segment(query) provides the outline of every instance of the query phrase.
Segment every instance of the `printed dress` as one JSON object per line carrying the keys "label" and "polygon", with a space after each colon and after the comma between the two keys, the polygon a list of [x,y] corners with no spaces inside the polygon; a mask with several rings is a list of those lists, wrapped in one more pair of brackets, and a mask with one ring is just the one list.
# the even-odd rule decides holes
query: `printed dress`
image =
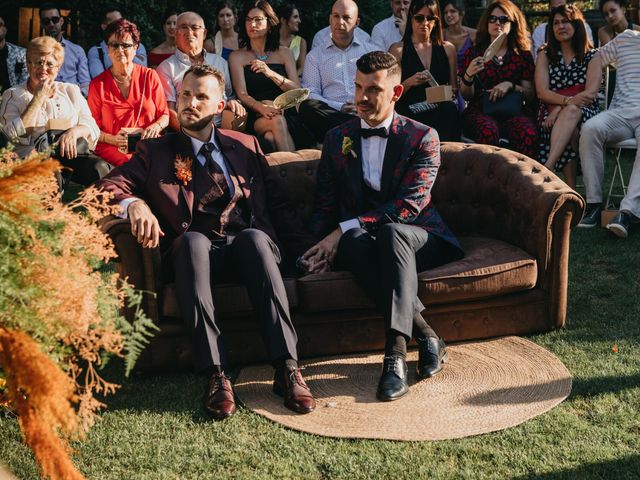
{"label": "printed dress", "polygon": [[[562,54],[558,52],[559,62],[549,64],[549,87],[551,91],[556,91],[585,84],[588,64],[598,50],[592,49],[586,53],[582,64],[578,63],[577,57],[574,57],[569,64],[565,64]],[[539,107],[538,118],[540,144],[538,160],[544,165],[547,161],[550,150],[550,146],[551,130],[542,129],[542,125],[549,113],[546,103],[541,102]],[[555,166],[555,170],[559,171],[563,169],[565,165],[577,159],[578,154],[569,143]],[[577,127],[579,129],[584,122],[596,115],[599,111],[599,106],[596,99],[592,104],[586,107],[581,107],[582,113],[582,117]]]}

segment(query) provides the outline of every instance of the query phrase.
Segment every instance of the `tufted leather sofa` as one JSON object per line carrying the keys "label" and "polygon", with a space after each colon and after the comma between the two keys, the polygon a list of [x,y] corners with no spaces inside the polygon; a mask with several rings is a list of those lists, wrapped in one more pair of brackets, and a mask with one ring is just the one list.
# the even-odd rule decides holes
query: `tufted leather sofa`
{"label": "tufted leather sofa", "polygon": [[[419,295],[426,308],[424,315],[445,340],[454,341],[547,331],[564,326],[566,311],[570,229],[580,220],[584,207],[584,200],[553,174],[531,159],[515,152],[490,146],[443,143],[442,164],[432,192],[433,201],[446,222],[459,238],[465,251],[464,259],[419,274]],[[379,349],[383,347],[382,321],[369,300],[347,272],[331,272],[284,279],[299,337],[299,356],[305,357]],[[191,363],[191,345],[180,318],[173,285],[162,285],[158,250],[142,250],[131,235],[128,221],[109,217],[101,226],[112,238],[119,256],[117,267],[137,288],[158,294],[145,296],[144,309],[161,328],[137,364],[142,369],[186,368]],[[247,294],[243,287],[231,284],[215,286],[214,299],[232,359],[240,364],[266,360]],[[268,160],[281,187],[288,191],[293,205],[303,217],[310,213],[320,152],[315,150],[269,154]]]}

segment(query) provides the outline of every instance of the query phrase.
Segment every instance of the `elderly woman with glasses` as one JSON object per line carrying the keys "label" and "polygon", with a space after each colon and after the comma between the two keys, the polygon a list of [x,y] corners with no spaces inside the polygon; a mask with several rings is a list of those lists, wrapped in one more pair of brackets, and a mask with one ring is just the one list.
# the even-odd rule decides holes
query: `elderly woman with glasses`
{"label": "elderly woman with glasses", "polygon": [[452,43],[443,41],[442,25],[437,0],[413,0],[408,10],[407,23],[402,42],[392,44],[389,51],[401,62],[403,93],[396,105],[397,112],[434,128],[442,141],[452,141],[459,140],[458,119],[458,112],[456,104],[452,102],[452,98],[440,103],[427,104],[425,88],[429,86],[429,79],[440,85],[450,85],[454,87],[454,95],[457,90],[456,61],[456,50]]}
{"label": "elderly woman with glasses", "polygon": [[159,136],[169,123],[169,112],[164,92],[158,75],[154,70],[137,64],[133,62],[140,38],[136,24],[123,19],[111,23],[105,30],[104,36],[112,66],[97,77],[90,84],[88,102],[92,113],[100,129],[100,136],[95,153],[111,164],[117,166],[127,162],[131,156],[137,139],[155,138]]}
{"label": "elderly woman with glasses", "polygon": [[[533,102],[535,95],[533,83],[534,75],[534,65],[531,49],[531,43],[524,15],[510,0],[497,0],[490,4],[483,13],[477,26],[476,45],[466,52],[463,67],[460,72],[462,96],[469,102],[464,112],[463,127],[465,135],[479,143],[498,145],[500,138],[506,138],[511,149],[536,159],[538,151],[538,136],[533,112],[525,102]],[[492,53],[491,58],[484,58],[485,50],[503,31],[507,37]]]}
{"label": "elderly woman with glasses", "polygon": [[[0,106],[0,122],[2,132],[15,147],[15,152],[22,157],[29,155],[37,146],[44,145],[53,147],[48,140],[53,137],[45,135],[46,130],[65,130],[54,138],[57,145],[52,154],[62,165],[71,169],[71,179],[86,186],[94,182],[109,171],[109,167],[99,159],[88,155],[86,150],[94,147],[99,135],[99,130],[78,85],[54,81],[64,60],[64,47],[52,37],[44,36],[31,39],[26,52],[28,78],[25,83],[11,88],[4,92]],[[84,146],[85,151],[79,152],[78,145]]]}

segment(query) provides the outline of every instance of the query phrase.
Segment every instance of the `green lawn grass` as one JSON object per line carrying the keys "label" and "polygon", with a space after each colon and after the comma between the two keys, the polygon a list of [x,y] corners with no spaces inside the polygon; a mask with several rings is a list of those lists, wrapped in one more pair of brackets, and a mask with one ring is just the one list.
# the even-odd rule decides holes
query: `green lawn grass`
{"label": "green lawn grass", "polygon": [[[211,422],[201,408],[204,379],[191,374],[138,375],[123,381],[123,389],[108,401],[109,408],[83,441],[75,443],[75,463],[89,479],[202,479],[243,478],[363,479],[380,478],[547,479],[640,479],[640,237],[640,225],[627,240],[616,239],[602,229],[574,230],[571,242],[568,319],[564,330],[529,337],[552,352],[564,362],[574,377],[572,394],[566,401],[548,413],[508,430],[465,439],[435,442],[404,442],[330,439],[291,431],[242,408],[237,415],[224,422]],[[19,479],[39,478],[31,453],[22,443],[16,420],[8,416],[0,419],[0,458]],[[620,346],[617,354],[611,350],[615,342]]]}

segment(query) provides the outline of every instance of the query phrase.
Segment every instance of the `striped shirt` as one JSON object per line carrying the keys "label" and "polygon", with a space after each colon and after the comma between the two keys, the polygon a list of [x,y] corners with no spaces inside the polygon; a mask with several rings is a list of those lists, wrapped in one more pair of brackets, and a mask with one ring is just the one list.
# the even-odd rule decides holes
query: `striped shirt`
{"label": "striped shirt", "polygon": [[640,105],[640,32],[632,30],[625,30],[604,46],[600,48],[599,53],[604,64],[616,63],[616,82],[614,95],[610,108],[617,109],[626,109],[636,111]]}

